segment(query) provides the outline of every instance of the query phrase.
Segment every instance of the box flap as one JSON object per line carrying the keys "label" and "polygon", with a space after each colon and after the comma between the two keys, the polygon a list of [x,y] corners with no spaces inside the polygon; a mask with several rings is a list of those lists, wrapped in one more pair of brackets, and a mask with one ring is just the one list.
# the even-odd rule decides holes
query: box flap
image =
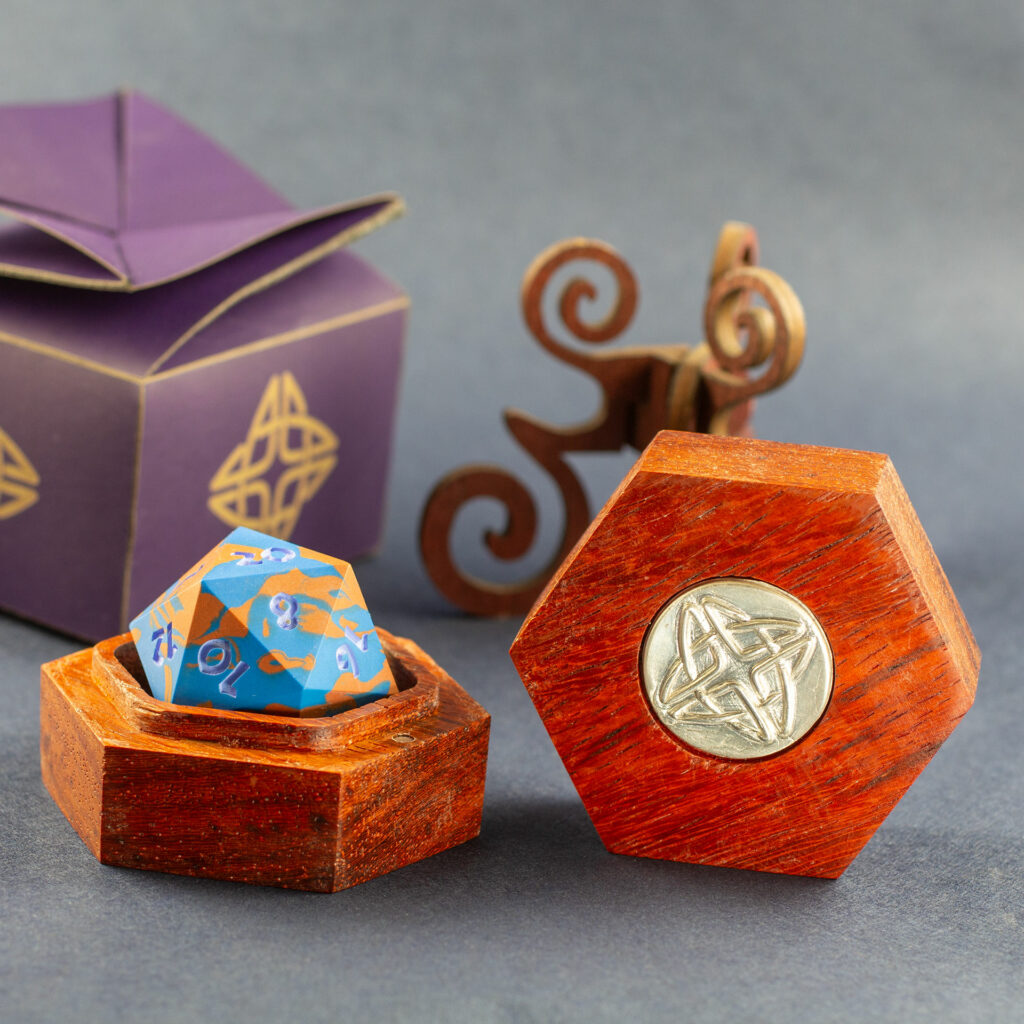
{"label": "box flap", "polygon": [[[252,246],[202,271],[161,287],[123,295],[88,289],[60,288],[38,281],[0,278],[0,341],[51,354],[100,371],[137,379],[244,344],[315,325],[323,320],[355,315],[361,310],[404,299],[401,290],[349,252],[337,251],[315,260],[319,223],[298,226],[280,236],[273,247]],[[299,274],[291,271],[304,263],[311,264]],[[280,275],[282,260],[290,272]],[[229,310],[234,314],[221,326]]]}
{"label": "box flap", "polygon": [[185,277],[254,246],[276,247],[281,235],[299,233],[308,243],[308,252],[297,255],[285,244],[273,273],[280,277],[370,231],[403,212],[400,197],[387,193],[313,210],[298,210],[208,137],[140,93],[122,93],[76,104],[0,106],[0,213],[14,221],[0,227],[0,274],[91,289],[137,291]]}
{"label": "box flap", "polygon": [[148,377],[154,379],[197,367],[221,358],[301,339],[408,308],[408,299],[400,287],[348,249],[330,254],[279,284],[251,295],[216,318],[191,331],[148,368]]}

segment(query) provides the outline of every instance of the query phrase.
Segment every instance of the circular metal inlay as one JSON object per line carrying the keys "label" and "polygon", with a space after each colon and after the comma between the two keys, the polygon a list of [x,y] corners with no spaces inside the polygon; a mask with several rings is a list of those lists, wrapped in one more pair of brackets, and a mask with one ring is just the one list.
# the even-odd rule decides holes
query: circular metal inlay
{"label": "circular metal inlay", "polygon": [[705,753],[732,759],[760,758],[785,750],[806,735],[822,717],[833,690],[833,657],[829,642],[818,620],[800,600],[776,586],[752,579],[722,578],[699,583],[678,594],[659,611],[648,630],[641,653],[641,679],[654,714],[678,739]]}

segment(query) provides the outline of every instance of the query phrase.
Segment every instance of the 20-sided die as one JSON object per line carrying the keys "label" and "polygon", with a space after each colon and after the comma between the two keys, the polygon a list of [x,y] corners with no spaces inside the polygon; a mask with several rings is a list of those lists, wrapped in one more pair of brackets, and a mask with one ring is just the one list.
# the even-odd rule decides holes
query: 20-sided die
{"label": "20-sided die", "polygon": [[353,571],[348,563],[246,528],[237,528],[131,622],[131,630],[153,697],[178,704],[302,716],[331,714],[397,693],[397,687]]}

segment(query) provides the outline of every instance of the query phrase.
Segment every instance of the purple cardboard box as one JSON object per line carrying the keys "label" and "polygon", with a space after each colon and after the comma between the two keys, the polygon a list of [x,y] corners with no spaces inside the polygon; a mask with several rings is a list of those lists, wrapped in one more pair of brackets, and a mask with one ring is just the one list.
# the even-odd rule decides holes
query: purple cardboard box
{"label": "purple cardboard box", "polygon": [[294,209],[211,141],[141,94],[121,94],[85,103],[0,108],[0,236],[0,607],[80,637],[93,640],[121,632],[133,614],[236,525],[247,526],[349,559],[371,551],[379,541],[408,300],[398,287],[342,247],[402,212],[401,200],[389,194],[311,212]]}

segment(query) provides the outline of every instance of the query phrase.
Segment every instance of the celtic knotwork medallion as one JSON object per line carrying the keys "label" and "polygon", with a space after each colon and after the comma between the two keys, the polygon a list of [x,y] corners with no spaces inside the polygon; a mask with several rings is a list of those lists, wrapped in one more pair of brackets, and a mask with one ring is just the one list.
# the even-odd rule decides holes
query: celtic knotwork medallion
{"label": "celtic knotwork medallion", "polygon": [[291,372],[285,372],[271,377],[261,398],[244,441],[235,447],[211,480],[208,507],[222,521],[232,526],[243,526],[284,539],[290,538],[304,506],[320,488],[336,466],[339,440],[330,428],[310,414],[304,394]]}
{"label": "celtic knotwork medallion", "polygon": [[23,451],[6,432],[0,429],[0,520],[10,518],[26,510],[38,500],[39,475]]}
{"label": "celtic knotwork medallion", "polygon": [[694,748],[713,755],[738,759],[759,758],[787,749],[808,733],[822,716],[832,694],[833,660],[829,642],[819,622],[806,606],[787,591],[757,580],[729,578],[707,581],[683,591],[664,606],[652,622],[641,655],[642,680],[654,714],[675,735]]}

